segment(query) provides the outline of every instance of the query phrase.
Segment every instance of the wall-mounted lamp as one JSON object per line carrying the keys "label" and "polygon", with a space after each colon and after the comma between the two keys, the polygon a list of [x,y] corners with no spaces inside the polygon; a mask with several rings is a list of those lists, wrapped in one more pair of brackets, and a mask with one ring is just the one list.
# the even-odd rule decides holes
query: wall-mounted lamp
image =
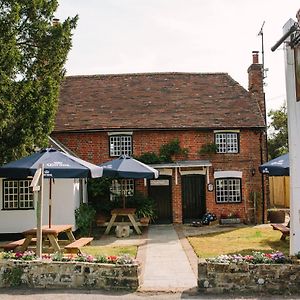
{"label": "wall-mounted lamp", "polygon": [[212,183],[208,183],[210,184],[207,184],[207,189],[210,193],[211,192],[214,190],[214,185]]}
{"label": "wall-mounted lamp", "polygon": [[251,171],[251,175],[254,176],[256,172],[255,168],[252,168]]}

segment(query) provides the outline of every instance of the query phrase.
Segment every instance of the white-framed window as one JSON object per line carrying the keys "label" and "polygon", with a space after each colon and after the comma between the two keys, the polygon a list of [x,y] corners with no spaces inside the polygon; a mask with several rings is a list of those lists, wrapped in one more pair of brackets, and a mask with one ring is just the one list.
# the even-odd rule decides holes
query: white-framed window
{"label": "white-framed window", "polygon": [[110,156],[119,156],[123,154],[130,156],[132,155],[132,136],[130,135],[112,135],[109,137],[110,151]]}
{"label": "white-framed window", "polygon": [[220,179],[215,179],[215,187],[216,199],[216,203],[239,203],[242,201],[241,192],[241,179],[239,178],[218,178]]}
{"label": "white-framed window", "polygon": [[238,153],[239,151],[239,133],[235,132],[218,132],[216,133],[215,134],[215,145],[216,143],[218,149],[217,152],[218,153]]}
{"label": "white-framed window", "polygon": [[116,180],[113,180],[112,183],[110,190],[111,194],[110,195],[110,200],[112,201],[121,196],[125,193],[125,197],[132,196],[134,193],[134,179],[125,179],[120,181]]}
{"label": "white-framed window", "polygon": [[34,207],[33,194],[31,187],[30,189],[31,180],[3,180],[3,209],[13,209],[17,210],[28,209],[33,209]]}

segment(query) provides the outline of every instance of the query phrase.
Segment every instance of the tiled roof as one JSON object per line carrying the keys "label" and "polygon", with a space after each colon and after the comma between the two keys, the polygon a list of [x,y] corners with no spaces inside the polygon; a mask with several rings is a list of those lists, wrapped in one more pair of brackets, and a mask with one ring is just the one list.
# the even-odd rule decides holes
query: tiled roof
{"label": "tiled roof", "polygon": [[144,129],[155,129],[214,128],[212,129],[263,127],[264,122],[257,103],[245,89],[235,81],[226,73],[148,73],[142,74],[101,75],[85,76],[74,76],[66,77],[62,85],[60,93],[59,104],[54,131]]}

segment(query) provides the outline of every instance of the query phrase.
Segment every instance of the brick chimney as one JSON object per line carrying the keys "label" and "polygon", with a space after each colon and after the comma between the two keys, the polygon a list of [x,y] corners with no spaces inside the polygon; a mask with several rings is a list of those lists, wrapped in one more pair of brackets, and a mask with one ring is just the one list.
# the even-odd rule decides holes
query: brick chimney
{"label": "brick chimney", "polygon": [[265,100],[263,86],[263,65],[259,63],[259,58],[258,51],[252,51],[252,63],[248,69],[248,89],[251,94],[255,97],[259,105],[262,114],[264,118],[266,117],[266,113]]}

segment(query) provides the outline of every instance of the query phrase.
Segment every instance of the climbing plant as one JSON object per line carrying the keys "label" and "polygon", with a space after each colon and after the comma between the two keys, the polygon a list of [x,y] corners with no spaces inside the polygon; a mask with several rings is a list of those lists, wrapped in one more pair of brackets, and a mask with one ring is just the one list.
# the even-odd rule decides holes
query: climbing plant
{"label": "climbing plant", "polygon": [[162,163],[173,162],[172,157],[177,154],[182,154],[186,156],[188,153],[188,149],[180,147],[180,142],[178,138],[172,140],[168,143],[161,145],[159,151],[159,155],[154,152],[144,152],[141,156],[135,157],[139,160],[143,162],[149,164]]}

